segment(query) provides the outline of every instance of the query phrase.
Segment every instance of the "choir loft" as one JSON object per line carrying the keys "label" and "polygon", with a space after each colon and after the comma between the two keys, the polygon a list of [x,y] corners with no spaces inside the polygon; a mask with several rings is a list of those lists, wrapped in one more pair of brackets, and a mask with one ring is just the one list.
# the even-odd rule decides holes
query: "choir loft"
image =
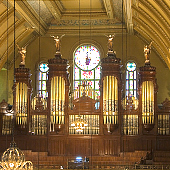
{"label": "choir loft", "polygon": [[[5,152],[12,142],[11,147],[18,146],[25,155],[22,167],[15,162],[21,169],[32,168],[32,162],[35,168],[57,169],[61,168],[68,169],[79,169],[129,167],[138,168],[142,165],[158,166],[167,167],[169,161],[170,149],[169,143],[170,139],[170,65],[169,38],[168,29],[170,24],[167,18],[170,6],[167,1],[158,2],[142,1],[123,1],[91,0],[86,1],[76,0],[70,0],[67,5],[66,0],[56,1],[15,1],[5,0],[0,2],[0,8],[4,12],[0,13],[0,28],[4,28],[0,32],[0,68],[0,101],[0,153],[2,157],[0,167],[5,165]],[[11,170],[15,164],[8,162]]]}

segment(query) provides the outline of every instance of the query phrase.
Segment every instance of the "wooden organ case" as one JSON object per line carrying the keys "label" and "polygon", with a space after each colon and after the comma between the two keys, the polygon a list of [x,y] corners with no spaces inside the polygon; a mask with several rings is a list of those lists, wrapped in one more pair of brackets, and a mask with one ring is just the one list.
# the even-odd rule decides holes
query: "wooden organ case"
{"label": "wooden organ case", "polygon": [[[123,86],[121,74],[121,60],[117,58],[114,51],[108,51],[107,57],[101,60],[101,64],[100,97],[100,107],[96,107],[97,100],[92,99],[91,95],[92,91],[90,91],[85,81],[79,86],[71,106],[69,100],[70,95],[69,92],[70,86],[68,68],[68,61],[62,58],[60,52],[56,52],[55,57],[48,60],[49,71],[49,75],[47,83],[48,99],[43,99],[38,95],[31,101],[31,89],[30,70],[23,65],[15,69],[16,82],[13,87],[14,101],[13,107],[15,112],[16,121],[15,122],[15,140],[20,149],[25,150],[31,150],[32,152],[45,153],[46,157],[46,164],[49,164],[48,159],[56,158],[54,164],[66,166],[68,165],[69,160],[73,160],[78,156],[87,157],[91,165],[97,165],[106,159],[114,164],[114,157],[119,156],[123,152],[148,151],[162,151],[166,150],[170,151],[170,147],[165,145],[170,141],[169,132],[170,101],[166,99],[163,104],[163,108],[158,108],[157,103],[157,93],[158,89],[156,81],[156,68],[147,63],[142,67],[139,68],[138,95],[139,96],[136,108],[132,96],[127,96],[125,109],[122,106],[122,90]],[[9,107],[4,100],[0,105],[1,109],[0,117],[1,119],[0,132],[0,143],[2,144],[0,150],[2,153],[7,147],[11,140],[11,118],[5,116],[4,108]],[[81,132],[77,132],[72,125],[78,117],[83,119],[87,125]]]}

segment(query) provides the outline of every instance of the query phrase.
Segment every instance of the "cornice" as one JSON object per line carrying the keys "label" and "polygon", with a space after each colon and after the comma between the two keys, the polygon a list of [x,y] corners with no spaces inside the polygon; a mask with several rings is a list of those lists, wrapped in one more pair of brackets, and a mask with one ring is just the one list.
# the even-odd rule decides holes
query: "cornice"
{"label": "cornice", "polygon": [[103,0],[104,5],[108,18],[113,19],[114,17],[113,7],[111,1],[107,0]]}
{"label": "cornice", "polygon": [[118,25],[122,23],[119,20],[115,19],[103,19],[89,20],[85,19],[87,20],[65,20],[55,21],[51,23],[53,24],[49,27],[56,27],[54,26],[61,27],[67,27],[74,26],[72,27],[78,26],[82,27],[83,26],[105,26],[105,27]]}

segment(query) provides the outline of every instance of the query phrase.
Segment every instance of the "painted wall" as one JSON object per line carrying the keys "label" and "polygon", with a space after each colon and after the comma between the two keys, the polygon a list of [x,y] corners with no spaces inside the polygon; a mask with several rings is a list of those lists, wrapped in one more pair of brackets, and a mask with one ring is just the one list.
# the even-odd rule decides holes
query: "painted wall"
{"label": "painted wall", "polygon": [[[36,76],[38,63],[41,61],[45,61],[47,62],[49,58],[54,58],[55,50],[55,45],[54,41],[52,37],[47,37],[43,36],[45,37],[38,38],[31,43],[27,48],[26,67],[30,68],[32,76],[31,77],[32,81],[33,93],[32,97],[36,95]],[[114,49],[118,58],[121,58],[123,66],[128,60],[134,60],[136,63],[138,68],[144,65],[145,57],[144,59],[143,48],[145,43],[140,40],[137,36],[131,35],[122,37],[121,35],[116,35],[114,42]],[[73,61],[73,53],[76,48],[79,44],[87,43],[91,43],[97,47],[98,47],[101,53],[101,58],[106,57],[107,51],[107,37],[103,35],[102,37],[93,36],[89,37],[80,36],[80,41],[78,37],[70,36],[65,35],[61,41],[61,50],[62,58],[68,59],[70,64],[71,65],[69,69],[70,75],[70,79],[72,80],[73,71],[72,67]],[[166,98],[170,99],[170,70],[166,66],[160,57],[156,53],[153,48],[150,57],[151,65],[157,67],[157,82],[159,87],[158,90],[158,103],[162,103]],[[6,88],[6,81],[3,80],[6,79],[6,71],[0,71],[0,101],[7,97]],[[13,92],[11,90],[13,83],[13,68],[10,68],[9,73],[9,93]],[[20,58],[19,56],[16,62],[16,67],[18,67],[20,62]],[[12,105],[12,96],[8,96],[8,100]],[[124,74],[124,66],[122,68],[122,74]],[[123,40],[123,47],[122,44],[122,38]]]}

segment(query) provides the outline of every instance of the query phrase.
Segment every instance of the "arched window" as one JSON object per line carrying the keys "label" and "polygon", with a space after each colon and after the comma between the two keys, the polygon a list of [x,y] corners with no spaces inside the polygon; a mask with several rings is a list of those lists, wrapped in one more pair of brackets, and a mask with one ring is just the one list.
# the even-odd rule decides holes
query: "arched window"
{"label": "arched window", "polygon": [[48,95],[46,87],[46,83],[48,79],[48,74],[49,68],[47,63],[40,63],[39,66],[39,74],[38,78],[39,76],[38,81],[38,91],[39,97],[40,95],[43,99],[48,97]]}
{"label": "arched window", "polygon": [[[100,55],[99,51],[95,46],[89,45],[83,45],[79,47],[78,47],[75,52],[74,55],[74,90],[78,89],[79,86],[82,85],[82,84],[85,79],[86,83],[87,84],[91,86],[89,87],[93,89],[92,90],[90,94],[93,99],[99,99],[100,95],[99,87],[100,73]],[[76,95],[74,95],[74,100],[76,97]],[[78,95],[81,96],[81,95],[82,94]]]}
{"label": "arched window", "polygon": [[130,96],[128,95],[135,97],[136,100],[137,96],[137,80],[136,67],[136,63],[133,61],[129,61],[128,63],[127,61],[126,68],[126,96]]}

